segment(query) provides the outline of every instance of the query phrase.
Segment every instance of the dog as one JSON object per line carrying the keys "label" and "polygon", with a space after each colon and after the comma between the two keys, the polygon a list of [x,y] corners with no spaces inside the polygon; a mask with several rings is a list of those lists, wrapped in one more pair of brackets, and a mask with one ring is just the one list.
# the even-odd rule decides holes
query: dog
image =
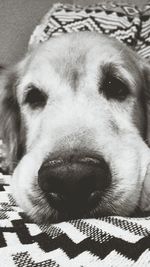
{"label": "dog", "polygon": [[48,223],[77,218],[88,218],[111,215],[129,216],[133,214],[138,207],[147,211],[150,201],[150,182],[148,166],[150,159],[149,147],[150,141],[150,124],[149,113],[150,103],[148,99],[150,87],[150,74],[149,65],[134,52],[124,44],[110,37],[101,34],[89,32],[80,32],[78,33],[62,34],[36,46],[28,51],[25,57],[14,67],[1,71],[0,84],[0,111],[1,135],[7,148],[9,164],[12,175],[11,186],[15,200],[31,219],[38,223]]}

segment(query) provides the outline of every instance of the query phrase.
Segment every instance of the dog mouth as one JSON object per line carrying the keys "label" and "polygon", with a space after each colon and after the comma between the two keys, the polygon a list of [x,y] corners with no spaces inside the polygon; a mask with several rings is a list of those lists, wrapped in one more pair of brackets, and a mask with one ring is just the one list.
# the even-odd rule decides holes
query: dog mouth
{"label": "dog mouth", "polygon": [[[94,209],[97,207],[104,193],[105,192],[96,191],[92,192],[85,202],[82,198],[82,196],[78,196],[78,197],[76,200],[73,195],[73,197],[69,196],[71,195],[64,196],[64,195],[52,192],[50,193],[46,193],[45,196],[48,202],[51,206],[52,207],[60,213],[63,214],[67,214],[68,218],[72,218],[84,217]],[[69,202],[68,200],[69,198]]]}
{"label": "dog mouth", "polygon": [[60,214],[65,215],[66,213],[68,218],[72,218],[83,217],[84,215],[89,213],[97,207],[109,185],[111,180],[111,175],[110,170],[108,165],[103,158],[93,157],[85,155],[80,156],[74,155],[70,155],[66,157],[59,157],[51,159],[47,159],[42,165],[38,173],[38,184],[51,208],[55,210]]}

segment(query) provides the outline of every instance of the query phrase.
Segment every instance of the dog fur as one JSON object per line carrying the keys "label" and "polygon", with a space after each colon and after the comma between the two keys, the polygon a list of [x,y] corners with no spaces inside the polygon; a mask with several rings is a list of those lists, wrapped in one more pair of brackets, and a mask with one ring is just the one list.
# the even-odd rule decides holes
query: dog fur
{"label": "dog fur", "polygon": [[[38,171],[47,156],[52,157],[61,151],[64,155],[66,151],[81,150],[87,150],[102,156],[110,167],[112,178],[111,186],[95,208],[85,213],[82,217],[96,217],[104,214],[125,216],[133,213],[136,208],[142,206],[143,210],[146,204],[141,198],[144,183],[149,162],[150,127],[149,110],[150,105],[148,100],[150,87],[149,76],[149,66],[134,52],[123,44],[116,40],[96,33],[83,32],[81,33],[63,34],[36,46],[14,67],[1,72],[0,87],[0,111],[1,135],[7,147],[9,165],[12,172],[12,189],[16,201],[35,222],[53,222],[68,219],[68,213],[61,213],[49,205],[37,182]],[[121,91],[112,95],[109,91],[109,79],[115,78],[126,90],[125,94]],[[43,98],[39,105],[32,100],[28,102],[30,90],[38,90]],[[107,78],[107,86],[104,85]]]}

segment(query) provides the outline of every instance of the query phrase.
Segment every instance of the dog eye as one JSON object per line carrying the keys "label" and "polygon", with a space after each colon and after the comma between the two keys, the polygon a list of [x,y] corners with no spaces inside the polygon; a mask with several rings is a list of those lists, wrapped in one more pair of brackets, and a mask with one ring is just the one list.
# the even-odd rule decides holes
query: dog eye
{"label": "dog eye", "polygon": [[108,100],[109,99],[118,99],[116,100],[121,101],[125,100],[129,93],[129,91],[128,87],[124,82],[119,79],[115,77],[107,77],[103,84],[103,89],[102,89],[105,94]]}
{"label": "dog eye", "polygon": [[25,98],[24,104],[25,103],[26,105],[26,103],[30,105],[31,107],[31,108],[35,109],[36,108],[41,107],[41,108],[45,106],[47,99],[47,95],[39,89],[36,87],[32,85],[32,86],[29,87],[29,90]]}

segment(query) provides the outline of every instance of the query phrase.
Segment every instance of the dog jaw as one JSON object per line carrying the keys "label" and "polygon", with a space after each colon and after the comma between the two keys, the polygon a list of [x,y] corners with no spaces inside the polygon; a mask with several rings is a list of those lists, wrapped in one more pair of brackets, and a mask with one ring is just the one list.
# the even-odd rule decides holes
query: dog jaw
{"label": "dog jaw", "polygon": [[[122,173],[116,173],[117,165],[113,170],[114,165],[112,164],[111,170],[113,174],[113,181],[111,186],[105,193],[102,198],[94,208],[82,212],[83,213],[70,216],[67,211],[60,212],[49,205],[51,204],[47,202],[44,192],[42,192],[38,184],[37,172],[42,163],[42,159],[37,157],[40,153],[40,151],[35,151],[37,152],[27,154],[20,162],[16,168],[13,175],[11,184],[14,197],[17,203],[27,214],[31,219],[38,223],[43,223],[48,224],[52,222],[57,222],[70,219],[71,218],[88,218],[104,216],[109,215],[114,215],[127,216],[131,215],[134,211],[139,205],[140,198],[141,192],[149,161],[149,150],[145,144],[137,137],[135,144],[136,145],[138,140],[138,148],[136,152],[130,151],[130,155],[125,153],[123,161],[119,160],[119,156],[117,161],[118,167],[122,169]],[[134,164],[130,161],[134,156]],[[127,185],[126,179],[129,179]],[[126,166],[119,166],[123,164]]]}

